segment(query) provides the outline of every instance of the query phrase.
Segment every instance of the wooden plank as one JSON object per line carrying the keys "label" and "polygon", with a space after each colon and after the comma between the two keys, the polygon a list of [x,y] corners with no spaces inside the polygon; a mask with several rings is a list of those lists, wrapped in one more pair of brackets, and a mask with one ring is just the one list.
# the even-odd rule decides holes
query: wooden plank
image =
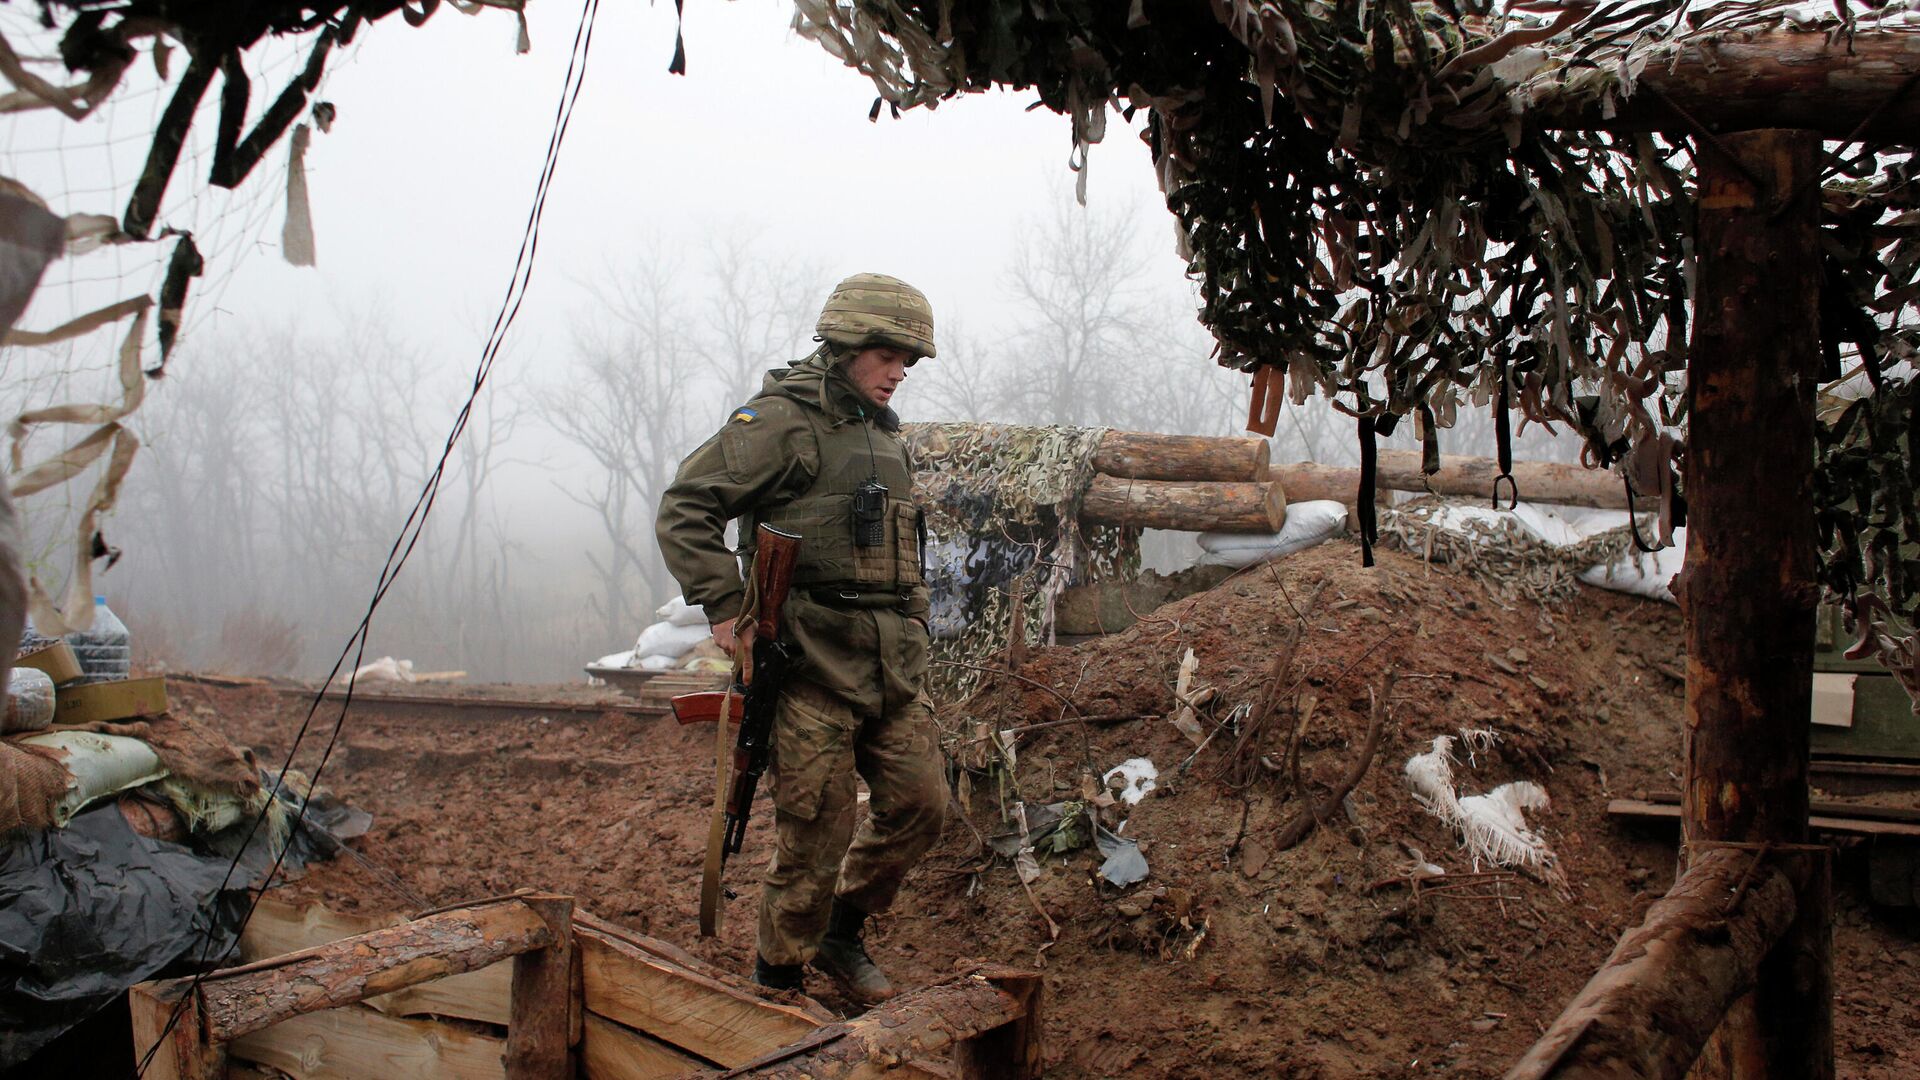
{"label": "wooden plank", "polygon": [[[263,898],[240,938],[242,961],[257,961],[397,924],[402,919],[395,915],[357,915],[334,911],[319,903],[296,904],[270,896]],[[511,965],[497,964],[368,999],[364,1004],[393,1016],[433,1015],[473,1020],[505,1026],[510,1018]]]}
{"label": "wooden plank", "polygon": [[730,1069],[802,1038],[820,1024],[802,1010],[770,1002],[711,978],[669,964],[626,943],[582,928],[575,934],[581,957],[586,1010],[645,1033]]}
{"label": "wooden plank", "polygon": [[374,1078],[418,1078],[422,1080],[505,1080],[504,1039],[475,1033],[450,1023],[393,1018],[358,1005],[296,1016],[277,1025],[239,1037],[229,1045],[232,1056],[275,1068],[298,1080],[370,1080]]}
{"label": "wooden plank", "polygon": [[711,1068],[714,1063],[692,1056],[647,1035],[589,1012],[585,1018],[581,1051],[582,1076],[589,1080],[651,1080],[655,1078],[674,1077]]}
{"label": "wooden plank", "polygon": [[[1920,838],[1920,824],[1823,815],[1813,815],[1809,821],[1810,827],[1816,831],[1838,834],[1907,837]],[[1611,817],[1651,821],[1679,821],[1682,809],[1676,805],[1667,805],[1638,799],[1613,799],[1608,804],[1607,813]]]}
{"label": "wooden plank", "polygon": [[[1813,814],[1836,818],[1850,818],[1865,821],[1878,821],[1920,823],[1920,807],[1883,806],[1833,801],[1814,801],[1809,805]],[[1667,805],[1679,805],[1681,796],[1675,791],[1654,791],[1645,793],[1645,801]]]}

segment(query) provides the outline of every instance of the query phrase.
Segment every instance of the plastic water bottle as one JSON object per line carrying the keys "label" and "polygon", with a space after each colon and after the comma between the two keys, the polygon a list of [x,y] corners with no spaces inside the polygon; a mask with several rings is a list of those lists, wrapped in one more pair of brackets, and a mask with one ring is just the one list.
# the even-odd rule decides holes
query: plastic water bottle
{"label": "plastic water bottle", "polygon": [[29,652],[34,651],[52,644],[59,639],[46,636],[37,632],[30,617],[26,619],[19,648],[19,654],[23,655]]}
{"label": "plastic water bottle", "polygon": [[130,635],[128,628],[108,607],[104,596],[96,596],[91,629],[68,635],[66,639],[73,649],[82,669],[84,678],[90,681],[124,680],[129,677],[131,664]]}

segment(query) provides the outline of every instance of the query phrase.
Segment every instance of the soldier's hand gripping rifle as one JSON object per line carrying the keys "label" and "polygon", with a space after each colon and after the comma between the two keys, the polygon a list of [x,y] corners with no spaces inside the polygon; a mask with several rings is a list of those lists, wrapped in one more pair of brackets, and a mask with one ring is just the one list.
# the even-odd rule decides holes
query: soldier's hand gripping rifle
{"label": "soldier's hand gripping rifle", "polygon": [[[701,934],[710,936],[718,932],[721,871],[729,854],[740,852],[753,797],[770,760],[779,695],[794,657],[793,645],[781,638],[781,614],[791,586],[801,538],[761,523],[756,531],[757,545],[749,592],[749,618],[737,638],[735,654],[736,680],[729,690],[680,695],[670,701],[676,718],[682,724],[720,720],[723,712],[739,725],[730,771],[721,757],[715,812],[703,883],[701,914]],[[724,788],[724,801],[717,797]]]}

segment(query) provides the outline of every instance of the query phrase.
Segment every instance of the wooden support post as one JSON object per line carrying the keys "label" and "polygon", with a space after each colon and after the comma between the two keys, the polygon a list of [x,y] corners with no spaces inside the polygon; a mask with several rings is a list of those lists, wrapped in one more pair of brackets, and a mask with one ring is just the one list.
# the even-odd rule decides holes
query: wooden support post
{"label": "wooden support post", "polygon": [[138,984],[128,990],[135,1062],[147,1061],[141,1075],[146,1080],[225,1080],[228,1062],[225,1044],[208,1039],[203,999],[196,990],[187,1006],[178,1006],[192,980],[180,979]]}
{"label": "wooden support post", "polygon": [[505,1062],[507,1080],[563,1080],[574,1075],[574,1050],[580,1043],[582,1019],[579,966],[573,938],[571,897],[536,894],[524,897],[524,902],[542,919],[552,936],[552,943],[545,948],[520,954],[514,958]]}
{"label": "wooden support post", "polygon": [[[1802,844],[1807,838],[1811,672],[1817,600],[1812,485],[1820,255],[1817,242],[1820,138],[1809,131],[1762,130],[1729,134],[1699,148],[1696,333],[1689,353],[1688,548],[1678,595],[1685,615],[1688,651],[1682,856],[1702,842]],[[1819,963],[1829,925],[1799,925],[1763,965],[1752,1011],[1737,1007],[1715,1037],[1726,1071],[1707,1074],[1747,1080],[1832,1077],[1830,973]]]}
{"label": "wooden support post", "polygon": [[1043,977],[1039,974],[1008,969],[986,968],[974,972],[975,977],[983,978],[1024,1004],[1024,1012],[1016,1019],[957,1043],[953,1054],[956,1080],[1031,1080],[1040,1076],[1043,1063],[1041,1053]]}

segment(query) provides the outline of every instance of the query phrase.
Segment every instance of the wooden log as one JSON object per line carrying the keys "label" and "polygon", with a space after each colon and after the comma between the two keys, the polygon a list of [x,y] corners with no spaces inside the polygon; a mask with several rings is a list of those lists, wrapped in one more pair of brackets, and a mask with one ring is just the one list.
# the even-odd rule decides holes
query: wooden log
{"label": "wooden log", "polygon": [[1764,956],[1780,942],[1796,914],[1796,888],[1777,855],[1757,861],[1755,851],[1720,848],[1700,854],[1664,898],[1651,905],[1642,924],[1622,937],[1610,957],[1527,1054],[1506,1073],[1505,1080],[1564,1080],[1626,1077],[1679,1079],[1685,1076],[1732,1003],[1756,984]]}
{"label": "wooden log", "polygon": [[[1034,983],[1016,980],[1014,992],[995,982],[1022,975],[1010,969],[982,968],[949,982],[901,995],[852,1020],[820,1028],[798,1043],[731,1070],[726,1077],[757,1077],[772,1080],[824,1080],[869,1076],[895,1062],[933,1059],[957,1044],[1006,1027],[1027,1015],[1030,993],[1037,993]],[[964,1076],[1026,1077],[1038,1074],[1009,1069],[960,1073]],[[1022,1062],[1038,1060],[1038,1047],[1021,1042]],[[1038,1038],[1030,1030],[1019,1038]]]}
{"label": "wooden log", "polygon": [[232,1056],[265,1065],[298,1080],[368,1080],[372,1078],[421,1078],[425,1080],[504,1080],[504,1040],[450,1023],[394,1018],[357,1005],[292,1017],[271,1027],[242,1036],[231,1044]]}
{"label": "wooden log", "polygon": [[[1558,110],[1550,99],[1528,112],[1547,126],[1692,132],[1694,125],[1674,109],[1675,105],[1714,132],[1759,128],[1803,128],[1831,139],[1862,137],[1908,144],[1920,124],[1920,96],[1903,85],[1920,67],[1920,41],[1909,33],[1863,31],[1856,34],[1781,32],[1720,34],[1708,45],[1685,46],[1671,61],[1659,55],[1648,64],[1632,97],[1617,101],[1614,116],[1602,117],[1597,100]],[[1860,124],[1871,117],[1871,124],[1856,134]]]}
{"label": "wooden log", "polygon": [[1184,482],[1123,479],[1096,474],[1082,503],[1081,518],[1088,523],[1201,532],[1233,532],[1276,533],[1285,522],[1286,495],[1277,482]]}
{"label": "wooden log", "polygon": [[513,958],[510,1019],[506,1047],[506,1074],[509,1080],[565,1080],[575,1074],[572,1057],[580,1038],[581,1010],[572,926],[573,900],[569,897],[534,894],[522,901],[543,920],[553,942],[544,948],[521,953]]}
{"label": "wooden log", "polygon": [[[396,915],[358,915],[334,911],[319,903],[295,904],[269,896],[263,897],[241,935],[240,956],[243,961],[261,961],[403,922]],[[473,1020],[506,1026],[510,1019],[511,965],[497,964],[433,981],[367,999],[363,1004],[392,1016],[432,1015]]]}
{"label": "wooden log", "polygon": [[[1422,470],[1422,455],[1414,451],[1381,450],[1377,456],[1376,487],[1382,490],[1421,492],[1482,499],[1490,503],[1498,467],[1495,459],[1443,455],[1441,470],[1429,478]],[[1577,465],[1545,462],[1514,462],[1513,477],[1522,501],[1612,509],[1627,509],[1624,484],[1618,476],[1603,470],[1589,470]],[[1290,502],[1332,499],[1352,506],[1358,496],[1360,470],[1356,467],[1329,466],[1310,463],[1291,463],[1273,466],[1274,479],[1283,487]],[[1651,500],[1642,500],[1643,508],[1652,505]]]}
{"label": "wooden log", "polygon": [[1106,434],[1092,457],[1093,468],[1101,474],[1122,478],[1179,481],[1257,482],[1269,479],[1270,446],[1266,438],[1220,437],[1115,431]]}
{"label": "wooden log", "polygon": [[581,957],[586,1011],[649,1034],[682,1050],[727,1067],[737,1066],[806,1036],[821,1024],[803,1010],[762,999],[741,989],[663,961],[626,942],[581,927],[575,934]]}
{"label": "wooden log", "polygon": [[554,943],[554,935],[540,915],[519,898],[441,913],[277,958],[207,975],[202,983],[208,1038],[220,1043],[303,1014],[356,1002],[423,982],[479,968]]}
{"label": "wooden log", "polygon": [[203,1000],[197,992],[186,1006],[179,1005],[192,980],[178,979],[136,984],[128,990],[135,1063],[146,1062],[141,1074],[144,1080],[224,1080],[227,1069],[227,1046],[205,1038]]}
{"label": "wooden log", "polygon": [[[1688,541],[1686,568],[1674,588],[1686,621],[1688,660],[1684,735],[1683,842],[1803,843],[1807,839],[1809,736],[1817,600],[1812,473],[1815,452],[1813,394],[1819,368],[1818,136],[1810,132],[1769,130],[1731,134],[1697,158],[1701,189],[1696,228],[1698,263],[1695,334],[1689,358]],[[1763,966],[1753,1010],[1739,1009],[1716,1037],[1714,1060],[1728,1063],[1724,1071],[1709,1068],[1701,1078],[1832,1077],[1830,973],[1809,967],[1823,947],[1810,940],[1790,940]]]}

